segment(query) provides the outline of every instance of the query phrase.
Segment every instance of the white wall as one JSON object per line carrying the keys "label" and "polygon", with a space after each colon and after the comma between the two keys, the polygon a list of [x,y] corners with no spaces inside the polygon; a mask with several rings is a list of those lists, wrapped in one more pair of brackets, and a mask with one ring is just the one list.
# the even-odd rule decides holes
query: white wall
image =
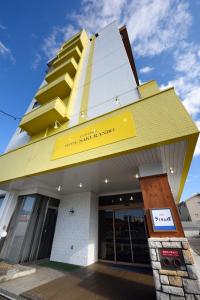
{"label": "white wall", "polygon": [[[79,265],[85,266],[94,262],[97,260],[98,247],[97,243],[98,235],[98,209],[97,198],[91,193],[82,193],[80,194],[76,194],[68,195],[61,200],[59,208],[58,215],[54,237],[51,255],[50,260]],[[70,209],[74,209],[74,214],[70,214],[69,211]]]}
{"label": "white wall", "polygon": [[[94,56],[93,60],[91,84],[89,97],[88,118],[89,119],[114,110],[120,107],[131,103],[140,98],[136,87],[136,83],[120,33],[117,22],[113,22],[98,32],[99,36],[95,40]],[[116,104],[115,97],[118,96],[120,104]]]}

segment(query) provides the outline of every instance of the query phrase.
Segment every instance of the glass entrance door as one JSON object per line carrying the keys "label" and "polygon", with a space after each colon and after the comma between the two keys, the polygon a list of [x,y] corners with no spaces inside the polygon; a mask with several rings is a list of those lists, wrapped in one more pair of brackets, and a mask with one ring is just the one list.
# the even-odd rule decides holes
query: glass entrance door
{"label": "glass entrance door", "polygon": [[37,194],[32,195],[19,196],[17,204],[12,217],[10,223],[8,227],[8,234],[5,240],[4,244],[0,253],[0,258],[8,261],[14,263],[20,263],[24,262],[33,261],[42,258],[49,258],[50,256],[55,228],[56,221],[57,217],[57,211],[59,203],[59,200]]}
{"label": "glass entrance door", "polygon": [[149,256],[147,240],[147,236],[145,226],[144,214],[142,209],[126,209],[122,210],[99,210],[99,258],[105,260],[109,260],[119,262],[134,263],[145,264],[149,264]]}

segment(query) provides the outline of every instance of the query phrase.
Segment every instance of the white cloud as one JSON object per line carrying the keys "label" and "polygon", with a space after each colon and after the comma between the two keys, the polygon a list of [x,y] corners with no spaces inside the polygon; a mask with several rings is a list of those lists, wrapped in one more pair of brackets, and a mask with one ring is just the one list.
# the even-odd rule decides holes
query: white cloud
{"label": "white cloud", "polygon": [[48,58],[53,57],[63,41],[69,36],[80,30],[81,28],[85,28],[88,32],[92,33],[97,31],[115,20],[118,21],[119,26],[126,24],[129,32],[130,41],[134,43],[134,51],[137,55],[144,56],[151,56],[156,55],[170,48],[175,47],[186,37],[192,19],[188,9],[188,1],[181,2],[177,0],[114,0],[110,1],[104,0],[82,0],[79,12],[75,11],[67,15],[67,21],[73,21],[73,25],[61,26],[54,27],[50,35],[45,40],[42,48]]}
{"label": "white cloud", "polygon": [[33,61],[31,68],[34,70],[36,70],[38,67],[40,63],[41,59],[41,55],[38,53],[36,53],[35,58]]}
{"label": "white cloud", "polygon": [[[2,41],[0,41],[0,56],[6,57],[10,57],[9,58],[12,62],[13,63],[15,64],[16,63],[15,59],[12,54],[11,50],[7,47],[6,47]],[[0,29],[2,30],[6,30],[6,27],[4,25],[0,24]]]}
{"label": "white cloud", "polygon": [[164,51],[175,46],[186,37],[189,27],[191,23],[191,16],[188,11],[188,6],[187,2],[174,1],[166,0],[168,1],[158,0],[143,0],[141,1],[132,1],[129,15],[127,17],[126,21],[128,28],[131,41],[134,42],[134,48],[137,54],[142,56],[151,55],[153,56],[159,54]]}
{"label": "white cloud", "polygon": [[16,62],[14,58],[10,49],[8,48],[0,41],[0,56],[9,57],[12,62],[13,63],[15,63]]}
{"label": "white cloud", "polygon": [[161,88],[165,88],[167,87],[174,86],[177,93],[183,101],[184,105],[190,114],[196,119],[200,113],[200,62],[199,53],[200,45],[197,44],[184,42],[180,48],[174,52],[174,62],[173,67],[175,74],[175,78],[167,83],[166,85],[162,85]]}
{"label": "white cloud", "polygon": [[183,103],[186,108],[190,114],[194,117],[196,117],[200,112],[200,86],[193,86],[191,89],[191,91],[187,93],[183,101]]}
{"label": "white cloud", "polygon": [[[200,155],[200,139],[199,137],[197,143],[196,148],[194,154],[195,156]],[[199,130],[200,130],[200,120],[196,121],[196,124]]]}
{"label": "white cloud", "polygon": [[144,67],[139,70],[140,72],[141,73],[145,73],[143,74],[148,73],[154,70],[154,68],[152,67],[147,66],[145,67]]}
{"label": "white cloud", "polygon": [[58,27],[54,27],[51,33],[44,41],[43,46],[42,44],[42,49],[48,59],[49,59],[53,58],[63,42],[65,41],[75,34],[78,31],[71,25],[67,25],[69,26]]}

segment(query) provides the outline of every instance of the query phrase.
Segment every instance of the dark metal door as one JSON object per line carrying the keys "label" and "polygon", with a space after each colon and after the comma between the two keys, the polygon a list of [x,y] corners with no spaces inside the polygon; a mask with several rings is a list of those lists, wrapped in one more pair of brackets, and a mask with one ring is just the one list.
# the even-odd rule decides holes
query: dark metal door
{"label": "dark metal door", "polygon": [[51,251],[53,240],[55,229],[56,222],[57,218],[57,209],[49,208],[48,208],[44,225],[41,239],[40,244],[37,260],[38,259],[50,258]]}

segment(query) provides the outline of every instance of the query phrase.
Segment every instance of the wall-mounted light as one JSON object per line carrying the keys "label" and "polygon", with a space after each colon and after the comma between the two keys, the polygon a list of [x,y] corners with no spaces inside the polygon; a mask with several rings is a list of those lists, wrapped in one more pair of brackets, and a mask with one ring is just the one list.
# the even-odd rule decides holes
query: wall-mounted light
{"label": "wall-mounted light", "polygon": [[83,184],[80,182],[78,186],[81,188],[83,187]]}
{"label": "wall-mounted light", "polygon": [[59,129],[57,128],[61,126],[61,125],[56,119],[54,126],[54,129]]}
{"label": "wall-mounted light", "polygon": [[131,201],[133,201],[133,197],[131,195],[130,200]]}
{"label": "wall-mounted light", "polygon": [[85,113],[82,111],[80,114],[81,118],[85,118]]}
{"label": "wall-mounted light", "polygon": [[106,177],[104,180],[104,183],[108,184],[109,181]]}
{"label": "wall-mounted light", "polygon": [[139,177],[139,174],[137,172],[135,176],[138,180]]}
{"label": "wall-mounted light", "polygon": [[173,174],[174,172],[174,170],[171,166],[170,168],[170,173]]}
{"label": "wall-mounted light", "polygon": [[59,185],[57,188],[57,190],[59,193],[62,189],[63,188]]}
{"label": "wall-mounted light", "polygon": [[6,227],[4,224],[3,229],[0,235],[0,239],[3,238],[5,238],[7,235]]}
{"label": "wall-mounted light", "polygon": [[115,102],[118,106],[120,103],[118,96],[116,96],[115,101]]}

